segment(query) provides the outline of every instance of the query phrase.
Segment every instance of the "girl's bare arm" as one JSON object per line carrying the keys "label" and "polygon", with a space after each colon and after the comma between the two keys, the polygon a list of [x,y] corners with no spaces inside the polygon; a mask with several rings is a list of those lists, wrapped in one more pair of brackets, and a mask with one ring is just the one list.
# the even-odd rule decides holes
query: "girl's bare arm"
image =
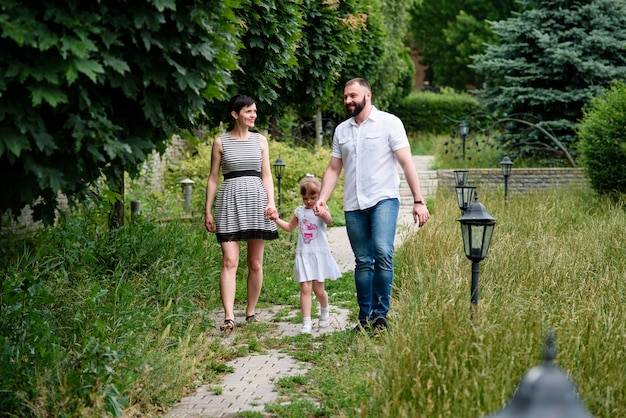
{"label": "girl's bare arm", "polygon": [[298,223],[298,218],[294,215],[289,222],[287,222],[279,218],[276,218],[275,221],[278,227],[282,229],[287,232],[291,232],[297,227]]}

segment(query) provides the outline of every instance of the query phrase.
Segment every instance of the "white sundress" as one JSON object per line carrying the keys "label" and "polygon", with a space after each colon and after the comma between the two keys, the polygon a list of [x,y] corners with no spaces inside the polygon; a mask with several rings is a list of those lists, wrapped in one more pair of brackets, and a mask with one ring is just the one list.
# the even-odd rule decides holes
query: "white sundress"
{"label": "white sundress", "polygon": [[298,220],[298,238],[294,268],[295,280],[299,282],[317,281],[322,282],[326,279],[334,280],[342,276],[341,272],[331,253],[327,238],[326,231],[327,225],[321,218],[315,215],[312,209],[307,209],[303,206],[299,206],[294,212],[294,214]]}

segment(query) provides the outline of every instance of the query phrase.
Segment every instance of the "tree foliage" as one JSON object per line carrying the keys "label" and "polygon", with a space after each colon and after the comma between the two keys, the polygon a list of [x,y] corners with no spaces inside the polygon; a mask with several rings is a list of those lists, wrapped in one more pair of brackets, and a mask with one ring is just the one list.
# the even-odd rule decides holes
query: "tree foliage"
{"label": "tree foliage", "polygon": [[[574,124],[582,116],[582,108],[592,95],[597,94],[614,80],[626,78],[626,0],[525,0],[526,9],[514,18],[492,23],[492,27],[500,39],[500,45],[490,45],[485,53],[476,57],[475,69],[487,77],[488,87],[479,93],[487,109],[524,119],[549,132],[569,149],[575,140]],[[504,146],[517,156],[546,158],[563,156],[539,130],[513,123],[507,127]]]}
{"label": "tree foliage", "polygon": [[369,15],[362,9],[368,9],[355,0],[337,1],[327,1],[303,0],[302,9],[303,25],[301,29],[302,37],[297,48],[296,55],[298,62],[298,68],[293,71],[287,79],[283,93],[286,98],[290,92],[297,92],[297,96],[288,101],[292,104],[298,104],[312,109],[316,100],[328,95],[337,83],[350,54],[358,50],[358,37],[367,30]]}
{"label": "tree foliage", "polygon": [[26,204],[35,202],[35,218],[51,223],[59,190],[71,199],[86,194],[90,185],[104,174],[114,187],[122,179],[124,170],[134,174],[146,153],[163,146],[171,127],[189,125],[195,114],[202,111],[206,99],[222,98],[230,79],[229,72],[236,67],[235,55],[238,49],[237,32],[230,0],[214,0],[209,7],[190,1],[159,0],[90,2],[51,0],[24,2],[6,0],[0,13],[2,31],[0,38],[0,173],[5,180],[0,197],[0,211],[10,209],[16,214]]}
{"label": "tree foliage", "polygon": [[[368,9],[367,27],[360,33],[357,41],[358,49],[350,52],[343,70],[341,80],[334,93],[334,98],[342,98],[345,82],[355,77],[364,77],[370,82],[373,88],[373,100],[377,107],[385,109],[410,93],[413,87],[413,79],[415,70],[410,55],[410,50],[406,43],[410,24],[410,11],[417,0],[381,0],[377,2],[372,2]],[[341,107],[341,115],[344,111],[341,100],[335,99],[335,103]]]}
{"label": "tree foliage", "polygon": [[583,117],[577,128],[579,140],[579,148],[582,153],[582,163],[586,168],[593,188],[599,193],[613,196],[626,195],[626,178],[623,173],[626,172],[626,83],[622,80],[615,83],[601,95],[592,98],[590,104],[583,109]]}
{"label": "tree foliage", "polygon": [[373,100],[378,107],[385,109],[392,103],[409,94],[413,86],[414,68],[406,42],[410,18],[410,10],[417,0],[369,0],[353,2],[351,9],[344,7],[344,16],[339,17],[341,23],[347,31],[348,40],[335,46],[341,55],[343,62],[328,74],[332,82],[326,85],[321,100],[323,111],[332,118],[341,119],[346,115],[342,102],[344,83],[353,78],[362,77],[369,81],[374,91]]}
{"label": "tree foliage", "polygon": [[484,78],[469,66],[473,63],[472,56],[484,52],[486,43],[494,43],[498,40],[493,33],[487,21],[505,19],[518,7],[516,0],[472,0],[468,1],[450,0],[441,0],[437,2],[425,1],[417,4],[411,11],[411,30],[414,41],[421,54],[423,63],[429,67],[428,81],[433,85],[452,87],[458,89],[465,89],[469,86],[481,86]]}
{"label": "tree foliage", "polygon": [[[244,92],[258,100],[261,123],[269,116],[280,117],[287,107],[296,108],[303,119],[311,118],[318,110],[343,115],[344,111],[341,102],[344,81],[357,76],[384,81],[379,90],[381,98],[397,97],[400,83],[402,93],[407,91],[407,79],[411,79],[413,70],[407,49],[402,43],[409,17],[408,8],[415,0],[392,1],[388,0],[344,1],[281,0],[266,2],[256,1],[243,4],[236,11],[243,32],[241,36],[243,47],[237,55],[238,70],[233,73],[233,83],[229,88],[229,94]],[[209,104],[212,112],[209,124],[214,125],[223,120],[223,101]]]}
{"label": "tree foliage", "polygon": [[[238,93],[244,93],[256,99],[258,103],[259,114],[263,120],[271,116],[280,114],[284,104],[280,94],[284,87],[285,79],[298,69],[299,63],[296,55],[302,36],[303,16],[301,0],[255,0],[241,3],[235,11],[242,32],[241,36],[242,46],[237,55],[237,68],[232,74],[232,83],[228,88],[227,98]],[[215,115],[223,115],[226,104],[222,101],[209,104]],[[214,116],[212,123],[220,122]]]}
{"label": "tree foliage", "polygon": [[59,192],[74,201],[99,192],[98,181],[104,177],[110,190],[121,189],[124,171],[135,176],[146,155],[156,149],[162,151],[169,135],[199,122],[215,125],[223,120],[224,101],[237,91],[249,94],[258,100],[261,116],[279,116],[286,106],[293,105],[309,113],[317,102],[317,111],[339,109],[342,85],[349,77],[364,76],[375,84],[377,98],[386,104],[407,88],[412,69],[406,48],[402,43],[409,8],[416,0],[323,0],[271,0],[267,1],[211,0],[206,2],[162,0],[80,2],[76,0],[45,0],[27,3],[8,0],[2,2],[0,44],[0,174],[14,180],[1,189],[0,212],[17,214],[27,204],[35,203],[35,219],[52,222]]}
{"label": "tree foliage", "polygon": [[300,114],[306,118],[312,116],[315,120],[315,127],[312,133],[318,145],[322,144],[323,134],[322,111],[333,114],[345,114],[341,104],[344,83],[347,79],[355,77],[367,77],[378,69],[383,55],[386,33],[383,28],[380,0],[357,1],[353,0],[330,0],[324,1],[302,0],[302,18],[301,39],[297,46],[296,53],[298,64],[286,79],[282,93],[282,104],[298,108]]}

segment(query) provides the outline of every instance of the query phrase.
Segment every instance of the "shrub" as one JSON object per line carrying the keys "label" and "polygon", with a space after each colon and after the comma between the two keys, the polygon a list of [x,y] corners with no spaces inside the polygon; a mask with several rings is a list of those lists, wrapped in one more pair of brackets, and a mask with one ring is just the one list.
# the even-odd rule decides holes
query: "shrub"
{"label": "shrub", "polygon": [[414,92],[402,100],[389,111],[401,118],[408,133],[422,132],[439,133],[450,133],[456,130],[456,126],[460,120],[466,119],[471,115],[481,113],[480,104],[470,95],[463,93],[446,92],[439,94],[428,92]]}
{"label": "shrub", "polygon": [[581,163],[587,170],[593,189],[601,194],[614,196],[626,193],[626,178],[622,175],[626,169],[626,85],[622,80],[615,83],[601,95],[593,98],[588,106],[583,109],[583,117],[578,125],[579,148],[582,153]]}

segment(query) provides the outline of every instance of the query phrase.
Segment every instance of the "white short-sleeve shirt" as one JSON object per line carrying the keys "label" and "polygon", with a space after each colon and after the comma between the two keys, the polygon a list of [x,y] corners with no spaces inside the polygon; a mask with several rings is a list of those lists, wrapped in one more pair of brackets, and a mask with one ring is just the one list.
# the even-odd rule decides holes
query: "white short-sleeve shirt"
{"label": "white short-sleeve shirt", "polygon": [[381,111],[373,107],[368,118],[358,126],[352,117],[338,125],[335,131],[333,142],[332,156],[342,160],[344,172],[344,210],[349,211],[366,209],[374,206],[383,199],[394,198],[399,198],[399,190],[400,180],[397,169],[398,162],[394,152],[402,148],[409,147],[409,143],[403,123],[397,116]]}

